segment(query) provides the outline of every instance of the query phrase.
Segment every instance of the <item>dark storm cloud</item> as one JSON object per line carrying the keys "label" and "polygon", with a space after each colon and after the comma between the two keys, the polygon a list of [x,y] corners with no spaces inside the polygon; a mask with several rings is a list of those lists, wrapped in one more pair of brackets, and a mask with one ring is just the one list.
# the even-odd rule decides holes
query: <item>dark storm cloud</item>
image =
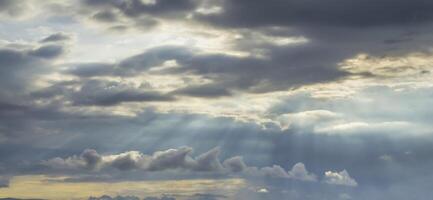
{"label": "dark storm cloud", "polygon": [[378,0],[380,1],[368,0],[361,1],[351,0],[347,1],[335,0],[316,1],[312,0],[291,0],[287,1],[273,0],[268,1],[252,0],[241,0],[237,1],[223,0],[221,4],[223,8],[224,12],[218,14],[198,16],[210,22],[219,25],[234,27],[280,26],[337,26],[360,27],[413,24],[433,21],[433,14],[429,11],[433,9],[433,2],[426,0],[417,0],[413,1],[397,0]]}
{"label": "dark storm cloud", "polygon": [[57,42],[62,41],[66,41],[71,39],[72,38],[68,35],[63,33],[56,33],[51,35],[50,35],[45,38],[41,40],[40,39],[40,43]]}

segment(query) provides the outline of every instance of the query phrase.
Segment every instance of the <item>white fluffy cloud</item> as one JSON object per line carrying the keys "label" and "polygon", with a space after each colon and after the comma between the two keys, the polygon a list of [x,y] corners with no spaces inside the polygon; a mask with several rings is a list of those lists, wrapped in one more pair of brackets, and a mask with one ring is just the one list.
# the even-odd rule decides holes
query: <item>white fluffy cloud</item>
{"label": "white fluffy cloud", "polygon": [[358,186],[358,184],[349,174],[346,170],[344,170],[339,172],[327,171],[325,172],[324,181],[325,183],[337,185],[351,186],[354,187]]}

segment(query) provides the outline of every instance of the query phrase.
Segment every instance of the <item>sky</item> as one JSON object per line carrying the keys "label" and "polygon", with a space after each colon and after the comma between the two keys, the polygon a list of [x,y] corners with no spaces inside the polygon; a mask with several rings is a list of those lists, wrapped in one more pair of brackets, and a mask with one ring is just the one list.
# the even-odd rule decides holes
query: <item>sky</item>
{"label": "sky", "polygon": [[433,2],[429,0],[113,0],[0,0],[0,198],[71,200],[349,200],[408,200],[424,200],[433,196],[433,157],[433,65]]}

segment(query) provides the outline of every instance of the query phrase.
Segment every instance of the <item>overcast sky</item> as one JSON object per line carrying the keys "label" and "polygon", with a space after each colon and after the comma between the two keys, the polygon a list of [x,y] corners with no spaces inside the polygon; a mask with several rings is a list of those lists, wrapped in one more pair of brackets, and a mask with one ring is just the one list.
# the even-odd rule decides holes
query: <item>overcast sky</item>
{"label": "overcast sky", "polygon": [[0,0],[0,197],[55,199],[107,199],[118,195],[149,200],[327,200],[384,200],[425,200],[433,196],[433,117],[433,0],[131,0]]}

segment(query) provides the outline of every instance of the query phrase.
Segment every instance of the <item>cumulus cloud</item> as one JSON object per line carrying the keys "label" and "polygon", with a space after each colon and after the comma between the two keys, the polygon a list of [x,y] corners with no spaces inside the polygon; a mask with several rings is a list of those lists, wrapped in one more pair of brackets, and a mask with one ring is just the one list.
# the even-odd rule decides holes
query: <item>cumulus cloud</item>
{"label": "cumulus cloud", "polygon": [[224,161],[223,164],[225,168],[233,172],[240,172],[244,171],[247,167],[243,160],[244,159],[240,156],[237,156],[230,158]]}
{"label": "cumulus cloud", "polygon": [[123,153],[110,155],[99,155],[95,150],[89,149],[85,150],[80,156],[73,156],[65,159],[57,158],[51,159],[43,162],[43,165],[56,168],[75,169],[88,169],[113,168],[121,170],[135,170],[158,171],[173,169],[179,169],[197,171],[212,171],[217,172],[223,169],[217,158],[217,149],[210,150],[210,151],[200,155],[195,159],[191,157],[192,148],[188,147],[183,147],[178,149],[170,149],[163,151],[159,151],[155,152],[151,155],[147,155],[136,151],[131,151]]}
{"label": "cumulus cloud", "polygon": [[327,171],[325,172],[324,181],[326,183],[335,185],[339,185],[355,187],[359,185],[358,184],[349,174],[346,170],[344,170],[339,172]]}
{"label": "cumulus cloud", "polygon": [[304,181],[317,181],[317,179],[316,175],[309,173],[303,163],[296,163],[288,173],[288,177],[294,179]]}
{"label": "cumulus cloud", "polygon": [[[265,177],[272,178],[294,180],[312,182],[317,182],[318,179],[316,175],[308,171],[303,163],[296,163],[290,170],[286,171],[283,167],[276,165],[260,168],[248,166],[243,162],[243,158],[239,156],[229,158],[221,162],[218,157],[221,150],[217,147],[195,157],[192,157],[193,148],[188,147],[182,147],[177,149],[170,149],[162,151],[156,151],[151,155],[143,154],[137,151],[131,151],[118,154],[106,155],[101,155],[94,150],[90,149],[86,149],[81,155],[64,158],[55,158],[43,161],[42,165],[55,169],[72,170],[88,170],[101,171],[108,168],[114,168],[123,171],[139,170],[142,171],[155,172],[169,170],[176,170],[194,172],[205,172],[222,175],[227,174],[237,175],[242,177],[249,178]],[[325,183],[332,184],[353,186],[357,185],[356,181],[350,177],[346,170],[339,172],[326,171],[324,179]]]}

